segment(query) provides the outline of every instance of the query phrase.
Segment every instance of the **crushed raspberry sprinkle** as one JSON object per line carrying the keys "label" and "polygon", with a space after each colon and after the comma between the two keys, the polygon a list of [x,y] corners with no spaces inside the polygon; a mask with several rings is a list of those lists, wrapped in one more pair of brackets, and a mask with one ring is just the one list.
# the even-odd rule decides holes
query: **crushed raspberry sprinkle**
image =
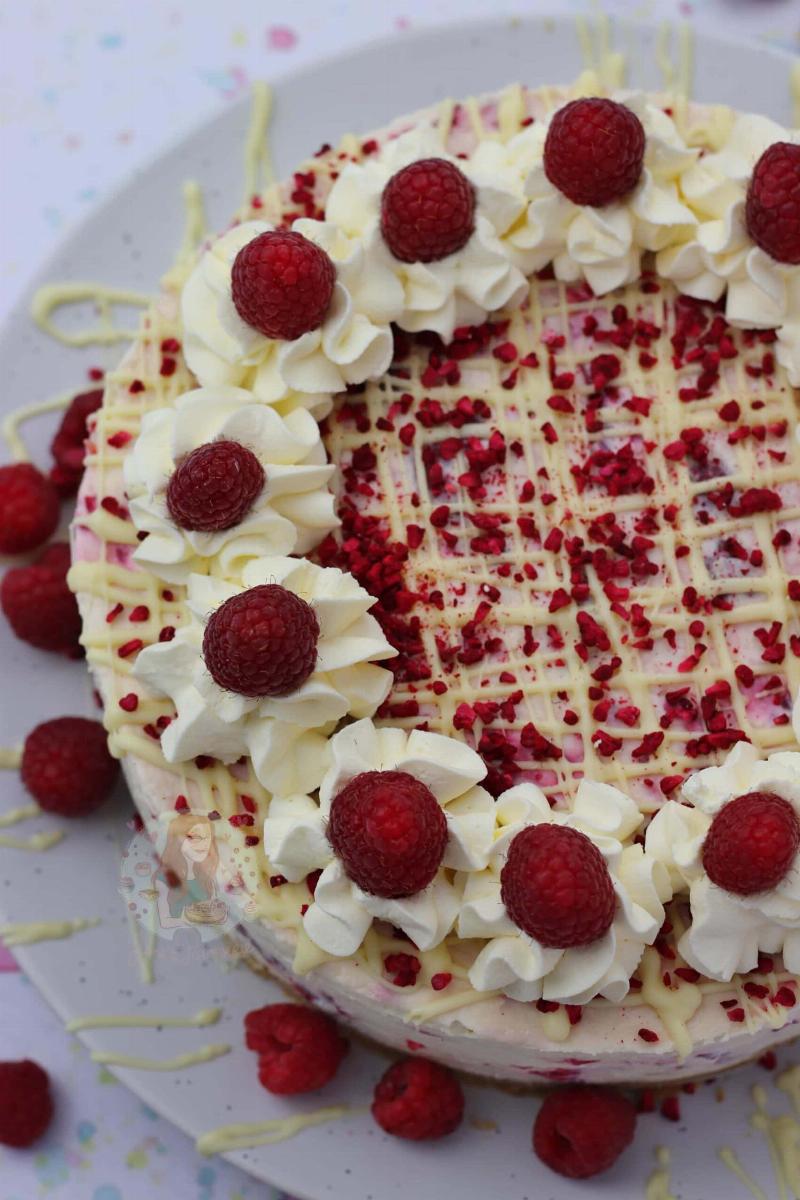
{"label": "crushed raspberry sprinkle", "polygon": [[291,341],[317,328],[323,323],[332,298],[336,274],[333,263],[325,251],[301,234],[286,230],[278,230],[261,233],[239,251],[232,268],[232,298],[239,317],[268,338]]}
{"label": "crushed raspberry sprinkle", "polygon": [[769,792],[752,792],[732,799],[715,815],[703,845],[702,857],[705,870],[713,882],[728,891],[746,896],[774,889],[784,879],[791,867],[800,845],[800,823],[792,805],[779,795]]}
{"label": "crushed raspberry sprinkle", "polygon": [[446,160],[439,158],[429,158],[412,163],[392,176],[384,189],[381,201],[381,233],[393,256],[404,262],[430,262],[440,260],[463,248],[471,236],[474,226],[475,195],[472,185],[460,169]]}
{"label": "crushed raspberry sprinkle", "polygon": [[202,445],[182,459],[170,478],[166,493],[167,508],[175,524],[182,529],[209,532],[226,530],[238,525],[247,516],[264,487],[266,477],[263,468],[253,452],[237,442],[223,440]]}
{"label": "crushed raspberry sprinkle", "polygon": [[334,798],[330,810],[328,837],[348,876],[365,892],[389,898],[398,898],[417,894],[433,880],[444,856],[447,840],[447,823],[442,808],[426,786],[410,774],[400,771],[369,771],[356,776]]}
{"label": "crushed raspberry sprinkle", "polygon": [[546,947],[563,948],[589,945],[603,936],[612,924],[616,907],[616,899],[612,881],[602,855],[586,835],[572,828],[544,823],[525,828],[512,840],[501,876],[502,899],[510,917],[519,928]]}
{"label": "crushed raspberry sprinkle", "polygon": [[277,584],[263,584],[247,590],[226,600],[210,617],[203,638],[203,653],[206,665],[215,682],[225,690],[249,697],[282,696],[295,692],[313,672],[316,663],[319,625],[313,610],[305,601],[287,589]]}
{"label": "crushed raspberry sprinkle", "polygon": [[294,1095],[320,1090],[335,1076],[348,1047],[347,1041],[341,1036],[335,1023],[321,1011],[297,1004],[279,1003],[252,1011],[245,1016],[245,1039],[247,1047],[259,1055],[259,1081],[265,1089],[276,1095]]}
{"label": "crushed raspberry sprinkle", "polygon": [[109,797],[118,776],[119,763],[109,754],[106,731],[99,722],[80,717],[61,717],[42,723],[29,733],[24,744],[21,766],[22,783],[44,810],[68,817],[83,816],[97,809]]}
{"label": "crushed raspberry sprinkle", "polygon": [[544,167],[547,177],[554,186],[576,204],[602,207],[626,195],[636,186],[642,172],[645,144],[644,129],[638,117],[622,104],[608,99],[591,97],[572,101],[556,112],[549,127],[544,150]]}
{"label": "crushed raspberry sprinkle", "polygon": [[446,1068],[422,1058],[416,1058],[399,1061],[386,1071],[376,1086],[371,1111],[376,1122],[385,1132],[393,1136],[414,1141],[439,1139],[451,1133],[462,1123],[464,1108],[464,1098],[461,1086],[455,1076]]}
{"label": "crushed raspberry sprinkle", "polygon": [[609,1169],[633,1141],[636,1125],[636,1111],[631,1102],[615,1092],[594,1087],[571,1087],[548,1094],[540,1107],[533,1129],[533,1149],[540,1159],[557,1174],[576,1179],[589,1178]]}

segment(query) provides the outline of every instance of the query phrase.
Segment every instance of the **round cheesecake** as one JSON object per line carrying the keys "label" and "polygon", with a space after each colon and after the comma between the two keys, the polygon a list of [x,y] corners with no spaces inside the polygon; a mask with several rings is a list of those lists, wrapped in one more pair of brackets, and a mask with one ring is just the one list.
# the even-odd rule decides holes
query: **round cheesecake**
{"label": "round cheesecake", "polygon": [[[545,177],[540,152],[553,115],[581,90],[518,88],[434,109],[320,152],[242,213],[226,235],[168,274],[120,368],[110,374],[90,440],[73,533],[71,584],[79,599],[88,661],[102,696],[112,751],[120,757],[137,808],[157,844],[174,814],[189,811],[212,823],[220,857],[219,888],[236,915],[233,935],[276,976],[371,1040],[514,1085],[558,1081],[660,1083],[706,1075],[748,1060],[796,1034],[798,991],[788,939],[795,909],[746,901],[753,961],[719,966],[702,862],[675,810],[711,815],[729,796],[709,770],[793,798],[796,743],[791,714],[799,683],[800,481],[792,312],[770,313],[758,300],[752,254],[724,242],[727,210],[741,212],[738,161],[772,133],[761,119],[654,97],[623,97],[647,133],[642,179],[631,197],[601,208],[568,202]],[[441,757],[424,777],[467,849],[444,859],[424,898],[455,906],[442,931],[416,939],[393,915],[406,909],[363,899],[370,916],[354,949],[343,909],[325,908],[331,856],[304,831],[326,828],[329,783],[353,729],[395,740],[399,765]],[[640,941],[621,982],[593,985],[591,946],[573,948],[569,988],[501,974],[519,960],[507,919],[485,917],[506,860],[499,848],[514,822],[567,822],[583,811],[578,827],[600,846]],[[214,690],[191,691],[181,672],[201,662],[208,607],[261,584],[295,586],[296,558],[329,640],[316,724],[299,726],[283,700],[241,702],[234,720]],[[300,339],[247,341],[228,319],[223,241],[240,251],[272,226],[323,244],[338,272],[329,320]],[[434,158],[467,173],[476,207],[469,241],[437,261],[408,265],[381,242],[373,211],[390,177]],[[242,530],[181,535],[149,475],[173,471],[201,444],[234,436],[252,445],[264,468],[271,503],[254,506]],[[325,606],[359,613],[346,637]],[[442,800],[431,781],[470,776]]]}

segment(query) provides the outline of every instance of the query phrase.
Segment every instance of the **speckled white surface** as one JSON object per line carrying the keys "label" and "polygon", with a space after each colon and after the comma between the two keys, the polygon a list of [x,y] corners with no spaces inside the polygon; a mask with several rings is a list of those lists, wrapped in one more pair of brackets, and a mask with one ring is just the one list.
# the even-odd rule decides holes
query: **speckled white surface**
{"label": "speckled white surface", "polygon": [[[574,36],[570,61],[556,59],[544,34],[500,24],[495,38],[465,36],[443,56],[441,41],[414,52],[410,27],[497,8],[484,0],[293,5],[290,25],[251,2],[229,5],[87,3],[7,5],[0,11],[0,37],[16,51],[3,56],[1,156],[15,167],[4,189],[4,234],[0,248],[0,283],[7,308],[62,231],[129,172],[202,118],[222,108],[222,119],[132,186],[125,203],[105,212],[60,254],[50,274],[150,287],[180,235],[178,184],[189,173],[209,182],[212,219],[222,221],[237,200],[244,106],[230,107],[254,76],[277,79],[293,67],[385,31],[396,35],[365,118],[361,73],[347,72],[350,86],[325,95],[324,118],[315,117],[307,99],[300,120],[278,107],[275,140],[279,167],[290,167],[294,144],[306,149],[350,126],[366,126],[449,91],[473,91],[516,76],[573,75],[580,61]],[[499,1132],[466,1128],[448,1144],[420,1149],[386,1142],[363,1114],[256,1155],[260,1172],[308,1194],[358,1200],[406,1195],[409,1175],[420,1200],[457,1189],[466,1197],[494,1194],[552,1200],[583,1196],[642,1197],[656,1143],[673,1146],[673,1192],[684,1200],[716,1200],[740,1187],[716,1159],[716,1145],[731,1141],[767,1195],[778,1194],[762,1138],[748,1129],[749,1087],[770,1077],[755,1067],[725,1081],[726,1102],[718,1106],[713,1088],[682,1098],[683,1120],[675,1126],[656,1116],[642,1118],[637,1146],[608,1180],[584,1188],[562,1183],[539,1166],[527,1147],[535,1101],[509,1098],[486,1088],[470,1089],[469,1118],[498,1121]],[[32,948],[19,956],[33,978],[47,986],[63,1012],[147,1007],[167,1013],[189,995],[192,1007],[223,997],[236,1054],[180,1076],[137,1076],[147,1101],[171,1108],[180,1123],[198,1129],[230,1118],[220,1097],[230,1095],[244,1120],[287,1111],[257,1087],[252,1057],[237,1046],[241,1015],[267,995],[266,985],[243,970],[224,977],[200,964],[161,956],[153,989],[139,984],[116,892],[117,844],[127,833],[119,810],[41,857],[0,849],[0,913],[15,920],[108,913],[105,923],[66,942]],[[72,1200],[132,1200],[165,1196],[202,1200],[271,1199],[272,1193],[231,1165],[198,1159],[190,1141],[95,1067],[5,955],[0,958],[0,1057],[34,1054],[52,1068],[59,1094],[60,1119],[34,1154],[0,1156],[0,1200],[24,1200],[51,1195]],[[24,681],[0,699],[0,742],[8,745],[44,716],[89,709],[89,691],[80,665],[57,662],[12,640],[1,630],[0,663],[4,678]],[[87,366],[114,362],[116,350],[68,352],[34,334],[22,311],[11,323],[2,353],[7,381],[0,408],[10,408],[82,381]],[[651,6],[658,17],[696,8],[701,21],[725,19],[726,29],[791,44],[798,18],[796,0],[706,0],[693,6],[661,0]],[[788,116],[788,91],[777,85],[778,68],[735,68],[702,55],[699,95],[735,100],[739,91],[762,97],[777,116]],[[335,1085],[305,1108],[345,1100],[364,1105],[384,1060],[359,1050]],[[171,1054],[219,1037],[217,1032],[98,1034],[97,1044]],[[20,803],[19,782],[0,775],[0,809]],[[410,93],[408,62],[424,63],[424,82]],[[41,421],[33,443],[42,452],[53,424]],[[302,95],[322,94],[321,77],[309,76]],[[773,1110],[786,1109],[786,1098],[769,1088]]]}

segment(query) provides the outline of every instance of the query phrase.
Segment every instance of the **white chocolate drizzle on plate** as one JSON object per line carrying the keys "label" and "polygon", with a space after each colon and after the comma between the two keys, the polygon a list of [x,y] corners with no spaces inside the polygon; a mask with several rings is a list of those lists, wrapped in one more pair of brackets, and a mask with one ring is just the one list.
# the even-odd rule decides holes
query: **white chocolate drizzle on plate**
{"label": "white chocolate drizzle on plate", "polygon": [[64,939],[84,930],[100,924],[100,918],[79,919],[12,923],[0,925],[0,937],[7,947],[12,947],[48,941]]}
{"label": "white chocolate drizzle on plate", "polygon": [[217,1023],[222,1013],[222,1009],[218,1007],[202,1009],[187,1017],[167,1017],[142,1014],[120,1015],[91,1015],[72,1019],[66,1023],[66,1030],[71,1033],[95,1028],[200,1028],[209,1026]]}
{"label": "white chocolate drizzle on plate", "polygon": [[41,815],[41,811],[37,804],[30,804],[8,810],[0,814],[0,828],[6,828]]}
{"label": "white chocolate drizzle on plate", "polygon": [[1,428],[3,437],[8,445],[15,462],[30,462],[30,454],[19,432],[19,426],[30,419],[56,411],[67,409],[76,392],[65,392],[42,401],[28,404],[20,407],[4,416]]}
{"label": "white chocolate drizzle on plate", "polygon": [[204,1156],[278,1143],[293,1137],[304,1129],[339,1119],[357,1110],[344,1106],[331,1106],[309,1113],[298,1113],[288,1117],[252,1123],[239,1123],[219,1127],[200,1136],[196,1142],[197,1151]]}
{"label": "white chocolate drizzle on plate", "polygon": [[671,1190],[671,1159],[670,1152],[664,1145],[655,1148],[655,1154],[657,1165],[649,1177],[645,1188],[645,1200],[677,1200]]}
{"label": "white chocolate drizzle on plate", "polygon": [[[136,336],[135,331],[117,326],[114,320],[114,306],[147,308],[152,297],[132,290],[117,288],[94,282],[70,282],[44,285],[36,291],[31,302],[31,316],[41,330],[66,346],[79,347],[95,344],[111,344],[132,339]],[[98,323],[94,326],[73,331],[62,330],[52,319],[52,315],[61,307],[87,302],[95,306],[99,315]]]}
{"label": "white chocolate drizzle on plate", "polygon": [[92,1051],[90,1057],[96,1063],[124,1068],[161,1072],[180,1071],[192,1066],[214,1061],[230,1052],[231,1046],[227,1044],[209,1044],[195,1051],[167,1059],[158,1059],[128,1055],[109,1051]]}
{"label": "white chocolate drizzle on plate", "polygon": [[0,769],[9,770],[15,770],[20,767],[22,758],[22,746],[17,746],[13,747],[0,747]]}

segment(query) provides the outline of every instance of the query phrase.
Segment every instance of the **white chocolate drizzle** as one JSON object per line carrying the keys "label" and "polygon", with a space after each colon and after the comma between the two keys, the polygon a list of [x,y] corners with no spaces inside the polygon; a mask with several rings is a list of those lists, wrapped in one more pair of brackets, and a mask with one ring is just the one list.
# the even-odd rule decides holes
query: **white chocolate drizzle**
{"label": "white chocolate drizzle", "polygon": [[88,1029],[103,1028],[203,1028],[217,1023],[222,1013],[222,1009],[218,1007],[202,1009],[187,1017],[167,1017],[142,1014],[120,1015],[92,1015],[70,1019],[66,1024],[66,1031],[72,1033]]}
{"label": "white chocolate drizzle", "polygon": [[129,1055],[108,1051],[92,1051],[90,1056],[93,1061],[99,1064],[150,1071],[165,1072],[180,1071],[192,1066],[214,1061],[230,1052],[231,1046],[227,1044],[209,1044],[195,1051],[167,1059],[156,1059]]}
{"label": "white chocolate drizzle", "polygon": [[75,392],[66,392],[47,399],[22,406],[7,414],[3,419],[0,429],[15,462],[29,462],[31,456],[25,443],[19,433],[19,426],[35,417],[66,409],[75,395]]}
{"label": "white chocolate drizzle", "polygon": [[288,1117],[252,1123],[237,1123],[219,1127],[200,1136],[196,1142],[197,1151],[204,1156],[278,1143],[293,1137],[304,1129],[339,1119],[355,1111],[348,1106],[331,1106],[309,1113],[298,1113]]}
{"label": "white chocolate drizzle", "polygon": [[[115,288],[93,282],[46,284],[36,291],[31,302],[31,317],[42,331],[67,346],[80,347],[95,344],[111,344],[123,341],[129,341],[136,336],[135,331],[117,326],[114,322],[114,306],[133,307],[147,307],[150,302],[149,296],[131,290]],[[52,319],[52,315],[60,308],[90,301],[100,314],[97,325],[73,331],[62,330]]]}
{"label": "white chocolate drizzle", "polygon": [[65,939],[76,933],[100,924],[100,918],[80,918],[61,920],[0,924],[0,936],[6,946],[10,947],[33,944],[39,942]]}

